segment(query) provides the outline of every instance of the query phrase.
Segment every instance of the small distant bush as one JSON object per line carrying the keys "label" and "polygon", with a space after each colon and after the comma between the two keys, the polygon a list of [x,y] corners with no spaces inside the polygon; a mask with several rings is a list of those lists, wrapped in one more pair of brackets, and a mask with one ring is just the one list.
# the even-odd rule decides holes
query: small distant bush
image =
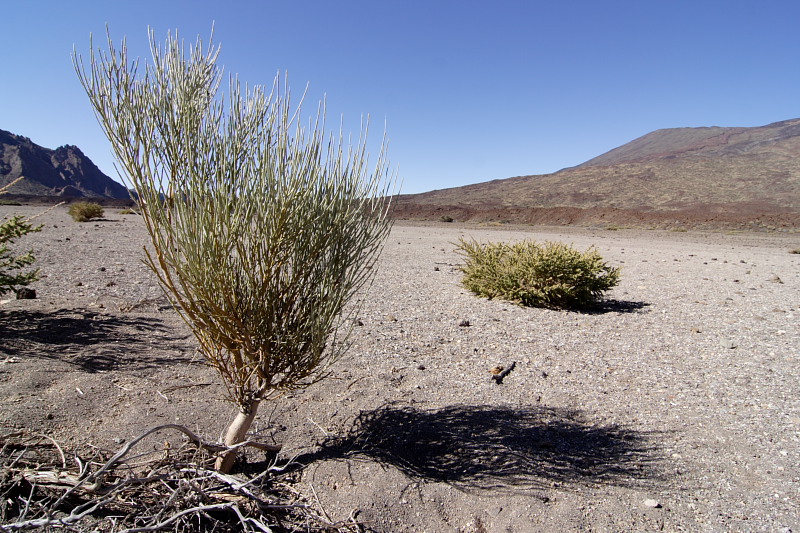
{"label": "small distant bush", "polygon": [[23,205],[20,202],[11,200],[0,200],[0,205],[5,206],[19,206]]}
{"label": "small distant bush", "polygon": [[119,211],[119,214],[124,215],[133,215],[137,213],[133,210],[129,208],[127,208]]}
{"label": "small distant bush", "polygon": [[68,213],[76,222],[86,222],[92,219],[101,218],[104,214],[103,207],[98,204],[89,202],[77,202],[69,205]]}
{"label": "small distant bush", "polygon": [[800,248],[796,248],[789,251],[790,254],[800,254]]}
{"label": "small distant bush", "polygon": [[452,223],[454,221],[453,217],[452,217],[448,215],[442,215],[440,218],[440,222],[448,223]]}
{"label": "small distant bush", "polygon": [[606,265],[595,246],[581,252],[565,244],[557,242],[538,243],[529,241],[512,244],[499,243],[481,244],[474,240],[467,241],[462,238],[457,246],[457,252],[467,260],[461,270],[464,274],[462,284],[473,293],[490,298],[499,298],[516,302],[525,306],[570,309],[588,308],[597,304],[604,292],[619,284],[620,269]]}

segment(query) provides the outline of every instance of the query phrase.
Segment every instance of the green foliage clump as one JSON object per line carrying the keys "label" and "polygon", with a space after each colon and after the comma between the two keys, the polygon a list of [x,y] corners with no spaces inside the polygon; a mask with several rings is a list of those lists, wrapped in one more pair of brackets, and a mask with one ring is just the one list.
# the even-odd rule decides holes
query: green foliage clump
{"label": "green foliage clump", "polygon": [[102,206],[96,203],[82,201],[71,204],[68,209],[68,213],[76,222],[86,222],[92,219],[100,218],[105,214]]}
{"label": "green foliage clump", "polygon": [[440,222],[448,223],[452,223],[454,221],[453,217],[452,217],[448,215],[442,215],[440,218]]}
{"label": "green foliage clump", "polygon": [[16,290],[29,284],[38,279],[38,269],[30,271],[13,273],[30,265],[35,261],[32,251],[20,256],[14,256],[8,246],[19,238],[29,233],[40,231],[42,226],[33,226],[21,216],[15,216],[0,224],[0,295]]}
{"label": "green foliage clump", "polygon": [[619,281],[620,269],[606,265],[595,246],[582,253],[568,245],[557,242],[547,242],[543,244],[527,241],[512,244],[498,243],[481,244],[474,240],[467,241],[462,238],[456,250],[467,260],[461,270],[464,274],[463,285],[476,295],[513,301],[525,306],[570,309],[588,308],[598,303],[603,293],[617,285]]}

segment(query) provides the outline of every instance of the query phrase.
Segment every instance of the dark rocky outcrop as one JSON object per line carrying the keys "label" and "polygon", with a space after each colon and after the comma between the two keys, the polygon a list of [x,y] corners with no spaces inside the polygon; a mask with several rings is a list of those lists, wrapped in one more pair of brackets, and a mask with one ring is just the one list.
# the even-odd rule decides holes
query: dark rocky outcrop
{"label": "dark rocky outcrop", "polygon": [[130,197],[126,188],[106,175],[76,146],[66,145],[53,150],[39,146],[26,137],[17,135],[0,129],[0,187],[7,185],[21,176],[25,178],[11,187],[8,192],[11,195],[41,196],[70,198],[125,199]]}

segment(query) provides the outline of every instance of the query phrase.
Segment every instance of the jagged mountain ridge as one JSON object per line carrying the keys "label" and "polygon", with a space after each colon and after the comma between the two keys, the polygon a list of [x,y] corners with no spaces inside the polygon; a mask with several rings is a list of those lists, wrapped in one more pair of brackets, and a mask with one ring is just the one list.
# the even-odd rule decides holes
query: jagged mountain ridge
{"label": "jagged mountain ridge", "polygon": [[76,146],[64,145],[54,150],[40,146],[27,137],[22,136],[0,129],[0,187],[10,183],[21,176],[25,178],[11,187],[7,193],[14,195],[73,197],[129,199],[128,190],[105,174]]}
{"label": "jagged mountain ridge", "polygon": [[[676,219],[690,218],[695,221],[705,219],[746,220],[777,215],[800,221],[800,118],[759,127],[745,128],[682,128],[657,130],[579,165],[552,174],[523,176],[399,197],[394,208],[396,217],[431,219],[447,214],[458,219],[503,220],[514,222],[563,222],[565,211],[570,213],[566,221],[625,218],[635,212],[645,218]],[[558,219],[548,220],[545,214],[549,209]]]}

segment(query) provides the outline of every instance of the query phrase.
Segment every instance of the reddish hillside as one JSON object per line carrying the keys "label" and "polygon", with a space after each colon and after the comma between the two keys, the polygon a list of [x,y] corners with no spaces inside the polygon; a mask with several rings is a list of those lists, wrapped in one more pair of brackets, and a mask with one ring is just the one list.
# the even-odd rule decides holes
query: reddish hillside
{"label": "reddish hillside", "polygon": [[630,224],[650,226],[735,227],[770,227],[800,230],[800,118],[753,128],[682,128],[655,131],[576,167],[545,175],[523,176],[460,187],[398,197],[394,209],[395,217],[434,220],[444,216],[460,220],[506,221],[520,223]]}

